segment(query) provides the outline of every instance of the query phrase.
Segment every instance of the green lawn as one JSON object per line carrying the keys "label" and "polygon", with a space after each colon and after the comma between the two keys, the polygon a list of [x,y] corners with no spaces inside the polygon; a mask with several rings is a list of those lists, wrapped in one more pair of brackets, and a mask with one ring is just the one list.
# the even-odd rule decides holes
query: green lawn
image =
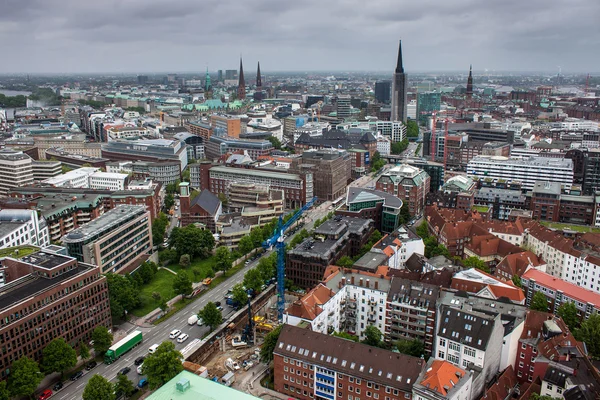
{"label": "green lawn", "polygon": [[[171,264],[166,267],[177,273],[180,271],[186,271],[193,282],[199,282],[203,280],[206,276],[207,272],[211,267],[215,273],[215,261],[214,256],[212,256],[207,259],[197,259],[193,260],[190,266],[191,267],[183,268],[178,264]],[[198,270],[198,273],[193,272]]]}
{"label": "green lawn", "polygon": [[[0,257],[6,257],[19,258],[24,257],[38,251],[39,249],[38,247],[30,246],[17,246],[8,248],[0,249]],[[18,254],[16,253],[18,249]]]}
{"label": "green lawn", "polygon": [[477,211],[480,212],[484,213],[489,211],[489,207],[485,206],[481,206],[476,205],[472,206],[472,209]]}
{"label": "green lawn", "polygon": [[540,221],[541,224],[547,227],[560,230],[570,230],[583,233],[587,232],[600,233],[600,228],[595,228],[590,226],[584,225],[577,225],[571,224],[561,223],[546,221]]}
{"label": "green lawn", "polygon": [[152,298],[152,292],[159,292],[164,299],[169,300],[175,296],[172,287],[172,283],[174,275],[165,270],[159,270],[152,281],[141,288],[140,293],[140,297],[142,302],[142,306],[130,312],[133,314],[140,317],[147,314],[158,307],[158,303]]}

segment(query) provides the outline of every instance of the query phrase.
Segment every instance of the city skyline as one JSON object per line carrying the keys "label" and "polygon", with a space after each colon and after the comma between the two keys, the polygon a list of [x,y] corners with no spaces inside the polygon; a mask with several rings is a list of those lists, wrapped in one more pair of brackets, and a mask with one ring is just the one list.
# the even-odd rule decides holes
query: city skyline
{"label": "city skyline", "polygon": [[169,71],[202,71],[208,66],[210,71],[235,68],[241,52],[249,66],[261,61],[266,71],[393,71],[398,40],[402,38],[406,73],[425,71],[467,71],[470,63],[475,66],[474,71],[529,71],[575,73],[597,72],[598,56],[592,50],[600,44],[593,16],[600,14],[600,4],[591,0],[560,4],[537,1],[522,2],[510,1],[481,3],[465,0],[450,4],[433,1],[427,5],[381,0],[370,2],[368,7],[352,1],[311,2],[293,3],[265,0],[242,6],[232,1],[219,2],[205,1],[199,8],[196,2],[183,1],[173,4],[160,0],[120,3],[105,1],[92,3],[66,2],[57,7],[49,2],[7,0],[0,16],[0,37],[6,57],[0,68],[0,73],[155,73]]}

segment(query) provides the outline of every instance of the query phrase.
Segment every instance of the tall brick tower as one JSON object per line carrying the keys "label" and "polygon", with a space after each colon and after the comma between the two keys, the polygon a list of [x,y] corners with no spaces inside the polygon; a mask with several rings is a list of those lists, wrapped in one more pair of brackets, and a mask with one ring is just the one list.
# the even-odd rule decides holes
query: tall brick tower
{"label": "tall brick tower", "polygon": [[257,88],[261,88],[262,86],[262,82],[260,70],[260,62],[258,62],[257,69],[256,86]]}
{"label": "tall brick tower", "polygon": [[244,100],[246,97],[245,82],[243,70],[242,58],[240,57],[239,79],[239,81],[237,93],[237,99],[242,100]]}
{"label": "tall brick tower", "polygon": [[467,83],[466,94],[467,99],[471,99],[473,94],[473,84],[472,69],[472,65],[470,65],[470,69]]}

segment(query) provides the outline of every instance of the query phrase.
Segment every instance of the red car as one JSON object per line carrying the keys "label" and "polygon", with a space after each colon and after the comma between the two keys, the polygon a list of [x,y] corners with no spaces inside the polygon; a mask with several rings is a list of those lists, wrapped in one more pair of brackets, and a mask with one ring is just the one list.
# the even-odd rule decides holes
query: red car
{"label": "red car", "polygon": [[45,400],[49,399],[52,395],[53,394],[52,390],[48,389],[45,389],[40,395],[38,399],[39,400]]}

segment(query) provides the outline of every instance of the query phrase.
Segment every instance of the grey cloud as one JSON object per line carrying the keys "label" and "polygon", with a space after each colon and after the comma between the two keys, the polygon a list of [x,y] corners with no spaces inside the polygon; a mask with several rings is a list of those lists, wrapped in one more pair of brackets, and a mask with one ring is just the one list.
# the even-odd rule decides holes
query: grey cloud
{"label": "grey cloud", "polygon": [[598,70],[600,35],[596,17],[600,14],[600,2],[596,0],[419,0],[306,0],[302,1],[270,0],[241,1],[237,0],[0,0],[0,40],[4,57],[0,65],[0,72],[123,72],[188,71],[203,70],[207,64],[210,70],[236,68],[240,52],[244,55],[245,65],[254,66],[259,59],[264,71],[299,70],[368,70],[391,71],[394,65],[398,39],[402,38],[406,71],[449,70],[464,70],[473,62],[475,69],[518,70],[553,70],[560,64],[564,71],[591,72]]}

